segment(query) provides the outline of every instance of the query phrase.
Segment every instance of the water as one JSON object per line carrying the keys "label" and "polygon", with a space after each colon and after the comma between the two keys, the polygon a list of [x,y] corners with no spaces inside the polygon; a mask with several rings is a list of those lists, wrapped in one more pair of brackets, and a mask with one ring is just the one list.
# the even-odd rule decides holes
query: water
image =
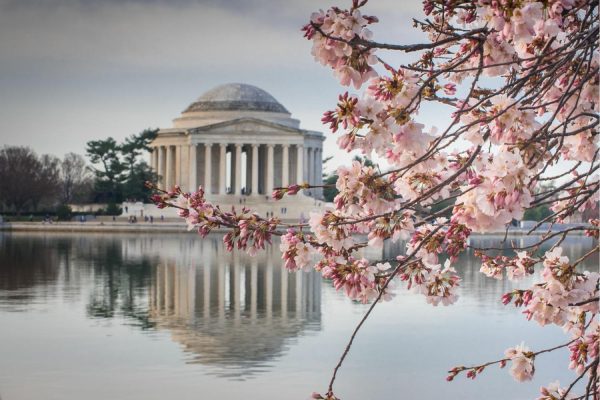
{"label": "water", "polygon": [[[194,235],[60,234],[0,234],[0,397],[4,400],[35,399],[285,399],[306,399],[313,390],[324,392],[332,370],[352,330],[366,310],[366,306],[352,303],[314,273],[292,273],[283,272],[277,246],[255,258],[225,252],[218,235],[201,240]],[[565,350],[538,357],[534,382],[522,384],[513,381],[506,370],[491,368],[474,381],[461,377],[450,383],[445,381],[446,371],[453,366],[475,364],[501,357],[504,349],[524,341],[539,349],[567,341],[557,327],[542,328],[525,320],[518,309],[501,305],[500,296],[512,287],[509,282],[491,280],[478,272],[479,265],[470,254],[464,254],[457,267],[463,279],[458,303],[448,308],[427,306],[422,296],[403,291],[390,303],[379,304],[358,336],[336,384],[336,393],[344,399],[531,399],[537,397],[538,387],[558,379],[565,384],[575,376],[566,366]],[[569,257],[577,258],[595,246],[590,238],[576,237],[563,245]],[[495,238],[488,236],[472,239],[473,246],[490,245]],[[385,258],[398,251],[398,245],[384,251]],[[585,268],[598,269],[597,260],[591,260]]]}

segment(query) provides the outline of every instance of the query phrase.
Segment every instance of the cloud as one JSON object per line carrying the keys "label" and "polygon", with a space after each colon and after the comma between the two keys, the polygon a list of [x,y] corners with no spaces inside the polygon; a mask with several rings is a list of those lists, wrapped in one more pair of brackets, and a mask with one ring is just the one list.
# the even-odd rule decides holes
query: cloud
{"label": "cloud", "polygon": [[[46,73],[81,74],[91,72],[124,72],[128,69],[145,70],[207,68],[269,68],[278,62],[289,67],[299,67],[311,61],[306,55],[309,46],[298,30],[306,22],[311,11],[322,7],[322,1],[280,2],[269,0],[241,1],[198,1],[184,0],[168,1],[149,0],[109,1],[57,0],[19,0],[5,2],[0,8],[0,52],[3,56],[0,62],[4,71],[12,71],[44,69]],[[408,13],[418,10],[406,10],[406,4],[414,4],[419,2],[407,2],[401,10],[395,2],[372,1],[367,11],[386,15],[382,37],[393,38],[410,26]]]}
{"label": "cloud", "polygon": [[276,27],[212,5],[183,3],[178,6],[168,3],[132,1],[118,4],[110,2],[95,6],[77,2],[62,2],[51,7],[44,2],[39,7],[7,6],[0,14],[0,51],[3,55],[1,64],[4,71],[11,71],[45,69],[44,73],[52,72],[60,74],[81,74],[99,72],[125,73],[129,70],[146,71],[220,67],[237,68],[269,68],[278,58],[287,64],[310,61],[303,57],[299,57],[298,46],[304,44],[295,26],[285,27]]}
{"label": "cloud", "polygon": [[[310,129],[323,129],[320,120],[322,112],[334,105],[338,93],[345,90],[339,86],[329,70],[315,63],[310,53],[310,43],[303,38],[300,29],[312,12],[331,5],[323,0],[204,0],[0,0],[0,140],[0,144],[32,145],[37,151],[62,154],[68,151],[83,153],[86,141],[102,137],[113,136],[119,139],[148,127],[167,127],[185,106],[204,91],[224,82],[239,81],[252,83],[270,92]],[[421,1],[371,0],[364,13],[378,15],[382,21],[372,28],[379,41],[414,43],[419,37],[412,28],[411,17],[420,14]],[[390,55],[393,64],[403,62],[406,58]],[[328,140],[326,147],[333,152],[336,145]]]}

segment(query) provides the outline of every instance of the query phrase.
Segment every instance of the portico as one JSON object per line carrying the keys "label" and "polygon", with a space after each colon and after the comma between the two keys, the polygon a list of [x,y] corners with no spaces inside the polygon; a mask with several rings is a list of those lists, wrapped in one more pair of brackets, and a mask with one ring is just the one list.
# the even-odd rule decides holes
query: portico
{"label": "portico", "polygon": [[[265,143],[213,143],[205,141],[191,144],[178,145],[155,146],[153,151],[154,159],[152,166],[161,178],[160,182],[169,187],[178,184],[187,191],[202,186],[207,194],[259,195],[270,194],[275,187],[287,186],[291,184],[307,182],[317,185],[322,184],[317,177],[320,168],[314,164],[322,163],[321,149],[305,148],[303,143],[287,143],[283,144]],[[187,152],[189,162],[181,168],[183,152]],[[308,159],[309,170],[305,179],[304,159]],[[217,166],[213,171],[213,163]]]}

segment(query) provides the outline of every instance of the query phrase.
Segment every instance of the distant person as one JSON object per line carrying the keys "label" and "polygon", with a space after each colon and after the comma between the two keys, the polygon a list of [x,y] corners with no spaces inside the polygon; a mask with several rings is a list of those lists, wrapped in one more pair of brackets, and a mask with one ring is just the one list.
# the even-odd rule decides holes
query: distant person
{"label": "distant person", "polygon": [[33,222],[34,217],[32,213],[29,218],[29,221],[32,222]]}
{"label": "distant person", "polygon": [[164,222],[164,215],[162,215],[160,216],[161,222]]}
{"label": "distant person", "polygon": [[125,206],[125,213],[128,213],[128,206]]}
{"label": "distant person", "polygon": [[153,216],[150,216],[150,222],[152,225],[153,221]]}

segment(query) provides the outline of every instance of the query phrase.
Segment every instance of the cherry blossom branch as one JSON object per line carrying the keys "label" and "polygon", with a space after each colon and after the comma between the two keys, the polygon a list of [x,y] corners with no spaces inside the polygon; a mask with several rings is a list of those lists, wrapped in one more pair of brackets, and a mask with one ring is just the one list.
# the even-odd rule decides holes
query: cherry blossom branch
{"label": "cherry blossom branch", "polygon": [[353,331],[347,344],[338,362],[335,367],[327,389],[327,396],[331,398],[335,398],[333,390],[333,387],[338,371],[341,367],[351,347],[358,332],[382,297],[387,287],[403,266],[408,264],[426,242],[430,238],[442,228],[439,226],[426,236],[426,237],[418,246],[399,263],[387,279],[379,292],[379,293]]}

